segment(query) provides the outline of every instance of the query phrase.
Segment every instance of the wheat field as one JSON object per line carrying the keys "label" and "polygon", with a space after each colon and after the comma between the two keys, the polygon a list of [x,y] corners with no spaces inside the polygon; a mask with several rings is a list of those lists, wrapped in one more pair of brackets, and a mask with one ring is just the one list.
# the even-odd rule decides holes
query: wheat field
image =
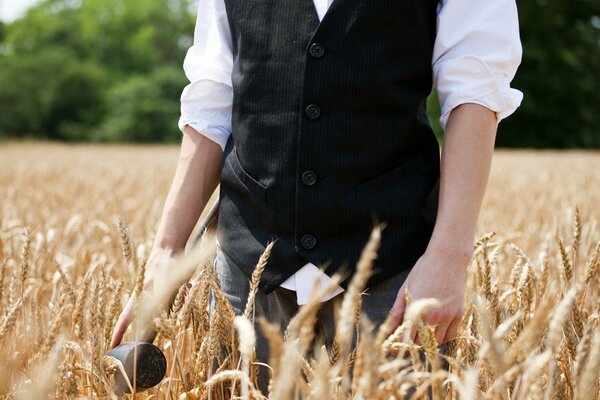
{"label": "wheat field", "polygon": [[[457,399],[600,399],[600,296],[600,152],[497,151],[480,219],[474,257],[469,265],[465,312],[457,339],[451,342],[449,354],[441,356],[431,329],[418,317],[433,301],[411,300],[408,320],[389,338],[356,312],[381,232],[374,230],[359,262],[358,273],[343,298],[334,348],[311,347],[318,302],[312,298],[283,333],[276,325],[260,320],[272,351],[269,364],[273,371],[268,399],[401,399],[410,391],[412,398]],[[177,146],[75,145],[21,142],[0,144],[0,398],[38,399],[117,398],[111,388],[120,365],[105,355],[114,322],[130,295],[140,294],[139,316],[151,316],[156,304],[141,293],[141,278],[178,156]],[[170,313],[147,319],[159,333],[155,343],[164,351],[168,362],[167,375],[156,388],[126,396],[138,399],[207,399],[262,398],[255,385],[253,312],[250,301],[243,316],[235,316],[222,293],[210,262],[213,250],[208,237],[201,247],[178,260],[177,270],[194,274],[193,285],[179,291]],[[411,324],[417,327],[423,346],[400,341]],[[210,295],[217,299],[217,313],[208,313]],[[357,346],[352,347],[349,338],[354,331],[359,333]],[[260,277],[260,260],[252,283]]]}

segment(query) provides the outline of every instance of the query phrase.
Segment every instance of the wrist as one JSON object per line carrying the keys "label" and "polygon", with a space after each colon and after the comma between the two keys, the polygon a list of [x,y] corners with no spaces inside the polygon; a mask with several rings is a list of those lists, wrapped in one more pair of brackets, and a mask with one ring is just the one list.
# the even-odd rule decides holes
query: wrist
{"label": "wrist", "polygon": [[466,268],[471,260],[474,251],[473,246],[473,237],[466,236],[446,235],[439,235],[434,233],[426,249],[426,254],[435,258],[449,261],[449,264],[462,268]]}
{"label": "wrist", "polygon": [[157,237],[154,242],[152,251],[155,252],[160,253],[164,255],[174,257],[185,249],[185,244],[181,244],[179,240],[175,240],[171,238],[161,237],[162,238]]}

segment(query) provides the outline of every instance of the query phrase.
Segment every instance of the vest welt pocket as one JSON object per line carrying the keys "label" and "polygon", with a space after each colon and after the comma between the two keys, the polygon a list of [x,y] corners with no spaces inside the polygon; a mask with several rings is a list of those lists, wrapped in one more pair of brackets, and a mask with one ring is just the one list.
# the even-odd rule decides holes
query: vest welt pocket
{"label": "vest welt pocket", "polygon": [[266,202],[269,200],[267,194],[269,188],[259,182],[249,174],[243,169],[239,160],[236,149],[234,148],[231,153],[227,160],[231,168],[233,173],[241,184],[250,192],[254,194]]}
{"label": "vest welt pocket", "polygon": [[389,170],[369,180],[358,185],[355,190],[355,200],[358,202],[363,201],[391,187],[401,183],[413,175],[420,171],[427,170],[432,167],[427,161],[426,155],[421,151],[404,159],[400,164]]}

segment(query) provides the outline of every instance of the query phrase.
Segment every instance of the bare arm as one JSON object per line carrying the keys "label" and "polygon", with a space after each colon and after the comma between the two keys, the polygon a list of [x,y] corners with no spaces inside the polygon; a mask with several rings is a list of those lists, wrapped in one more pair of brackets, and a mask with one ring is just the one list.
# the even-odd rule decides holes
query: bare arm
{"label": "bare arm", "polygon": [[[223,152],[219,145],[202,135],[189,126],[185,126],[177,168],[168,194],[152,249],[148,258],[144,283],[146,287],[152,285],[154,278],[159,270],[165,266],[174,256],[183,251],[190,235],[202,211],[206,205],[220,180],[220,169]],[[114,347],[119,344],[133,317],[131,299],[122,312],[115,326],[110,347]]]}
{"label": "bare arm", "polygon": [[163,212],[154,243],[154,248],[160,248],[176,253],[183,251],[189,237],[202,211],[206,205],[219,182],[221,161],[223,156],[223,152],[219,145],[199,133],[189,126],[185,126],[178,163],[174,178],[164,206]]}
{"label": "bare arm", "polygon": [[445,249],[454,252],[459,251],[465,259],[470,259],[472,251],[476,225],[487,183],[490,170],[496,133],[496,116],[494,112],[478,104],[463,104],[452,111],[448,123],[442,149],[440,189],[438,214],[434,231],[428,249]]}
{"label": "bare arm", "polygon": [[394,329],[403,321],[405,308],[404,289],[408,289],[414,299],[433,297],[442,301],[443,307],[427,312],[423,317],[425,323],[437,325],[436,337],[439,342],[445,342],[454,338],[463,312],[463,297],[465,288],[466,270],[472,255],[475,229],[490,170],[497,125],[496,113],[480,105],[467,103],[457,107],[451,112],[447,126],[442,150],[439,204],[435,228],[425,253],[415,265],[398,293],[395,303],[390,312]]}

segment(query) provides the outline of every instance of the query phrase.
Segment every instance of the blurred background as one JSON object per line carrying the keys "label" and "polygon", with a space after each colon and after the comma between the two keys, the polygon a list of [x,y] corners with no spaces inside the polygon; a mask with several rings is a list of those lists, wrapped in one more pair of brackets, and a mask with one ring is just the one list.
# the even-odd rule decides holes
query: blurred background
{"label": "blurred background", "polygon": [[[185,53],[192,43],[197,1],[187,0],[0,0],[0,139],[35,138],[68,141],[178,143],[181,134],[177,127],[180,94],[187,82],[182,66]],[[571,148],[600,148],[600,0],[518,0],[524,56],[522,64],[512,86],[524,92],[525,98],[517,112],[500,124],[497,142],[498,147]],[[439,111],[434,93],[429,100],[430,119],[440,137],[441,133],[437,121]]]}

